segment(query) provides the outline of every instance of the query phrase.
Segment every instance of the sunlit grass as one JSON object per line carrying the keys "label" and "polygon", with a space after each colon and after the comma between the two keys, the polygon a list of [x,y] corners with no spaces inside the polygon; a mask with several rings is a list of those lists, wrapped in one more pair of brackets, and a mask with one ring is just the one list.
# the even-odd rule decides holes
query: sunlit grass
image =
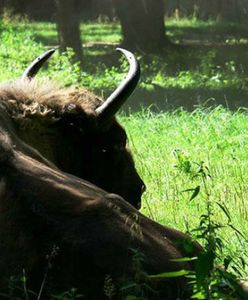
{"label": "sunlit grass", "polygon": [[181,18],[169,17],[171,18],[167,18],[166,17],[165,22],[168,27],[176,26],[174,27],[182,28],[182,29],[186,27],[195,28],[206,28],[210,26],[217,26],[219,22],[216,21],[218,20],[210,20],[212,19],[206,20],[201,20],[195,17],[190,18],[186,18],[180,17]]}
{"label": "sunlit grass", "polygon": [[[133,115],[129,117],[122,116],[121,120],[129,134],[130,145],[134,154],[137,166],[147,186],[147,191],[144,197],[142,210],[145,214],[163,224],[185,231],[195,229],[199,224],[201,215],[206,213],[206,203],[207,199],[202,178],[197,174],[202,164],[210,173],[206,180],[210,199],[212,203],[218,202],[224,204],[232,217],[230,221],[217,204],[213,205],[215,221],[225,225],[230,222],[234,227],[239,229],[247,238],[248,234],[248,210],[247,206],[248,192],[248,111],[233,113],[221,107],[213,109],[198,109],[191,113],[181,110],[169,113],[153,114],[149,111]],[[247,240],[240,238],[229,226],[221,230],[221,236],[225,245],[225,252],[234,256],[239,254],[248,261],[248,253]],[[199,185],[200,191],[197,197],[190,201],[193,191]]]}
{"label": "sunlit grass", "polygon": [[[84,43],[94,42],[95,43],[103,42],[106,43],[119,43],[121,39],[121,29],[119,23],[89,23],[85,22],[87,23],[82,23],[80,27],[81,31],[81,38]],[[49,44],[57,45],[58,41],[57,28],[55,23],[49,22],[24,22],[20,24],[20,28],[33,30],[32,31],[37,40],[45,41]]]}
{"label": "sunlit grass", "polygon": [[86,42],[94,42],[115,43],[120,43],[121,39],[121,31],[120,24],[118,23],[107,23],[99,24],[95,23],[95,24],[90,23],[86,23],[81,25],[82,35],[82,39]]}

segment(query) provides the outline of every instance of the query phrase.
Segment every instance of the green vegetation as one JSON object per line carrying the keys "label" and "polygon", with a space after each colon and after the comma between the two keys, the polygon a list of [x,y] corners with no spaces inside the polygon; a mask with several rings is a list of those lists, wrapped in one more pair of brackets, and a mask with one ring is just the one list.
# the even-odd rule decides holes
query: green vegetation
{"label": "green vegetation", "polygon": [[[232,23],[219,23],[215,21],[209,21],[205,22],[193,19],[170,19],[166,21],[168,35],[175,44],[168,52],[160,56],[150,55],[139,55],[142,68],[142,77],[138,97],[139,104],[149,105],[155,102],[159,108],[173,108],[183,105],[191,109],[195,103],[202,103],[211,98],[210,105],[227,103],[231,107],[244,106],[248,83],[246,73],[248,66],[248,54],[246,50],[247,40],[247,23],[236,24]],[[124,76],[126,63],[120,68],[121,56],[113,51],[121,40],[120,24],[116,23],[87,23],[81,25],[85,59],[83,72],[79,72],[78,64],[71,66],[69,62],[71,55],[55,56],[51,61],[51,71],[48,71],[48,75],[66,85],[78,83],[100,94],[108,92],[114,88],[114,84]],[[57,38],[56,27],[55,23],[34,23],[26,21],[10,21],[5,17],[1,22],[1,35],[0,56],[2,61],[0,66],[3,71],[0,76],[1,80],[15,77],[19,75],[30,60],[41,52],[44,47],[55,47],[58,43]],[[151,96],[152,91],[156,101]],[[8,65],[6,69],[6,57]],[[7,50],[6,45],[10,45]]]}
{"label": "green vegetation", "polygon": [[[204,225],[211,217],[211,224],[215,238],[215,245],[222,243],[224,247],[218,247],[217,263],[223,263],[223,256],[228,262],[229,268],[234,274],[248,278],[248,249],[247,245],[248,227],[247,189],[248,175],[248,113],[246,109],[233,112],[220,106],[211,109],[199,107],[190,112],[180,109],[169,112],[155,114],[148,109],[129,115],[122,114],[120,118],[128,132],[130,144],[140,173],[147,185],[147,191],[144,196],[142,212],[156,221],[191,233],[195,238],[201,236],[203,244],[209,245],[209,239],[204,236]],[[143,73],[139,91],[135,97],[138,102],[145,94],[147,101],[142,104],[158,103],[161,107],[167,98],[175,104],[183,104],[191,108],[197,97],[204,101],[214,97],[218,103],[226,99],[231,106],[241,106],[246,101],[248,84],[247,80],[248,54],[244,46],[248,44],[247,35],[247,24],[219,24],[213,21],[204,22],[194,19],[190,20],[167,20],[168,35],[178,45],[161,56],[140,56]],[[104,95],[116,86],[116,82],[122,80],[128,65],[112,51],[121,40],[119,23],[82,24],[82,35],[85,46],[85,70],[81,71],[78,63],[71,63],[73,54],[69,51],[63,55],[55,54],[48,67],[43,69],[39,76],[49,77],[59,81],[62,85],[79,84]],[[19,77],[29,62],[46,48],[57,45],[56,26],[50,23],[33,23],[25,21],[13,21],[5,17],[0,22],[0,81],[7,80]],[[185,38],[185,47],[179,46]],[[122,64],[121,72],[116,66]]]}
{"label": "green vegetation", "polygon": [[[121,118],[122,122],[128,130],[131,147],[135,157],[138,168],[147,185],[147,191],[144,197],[143,212],[150,217],[161,223],[178,228],[183,231],[191,231],[199,225],[200,216],[206,213],[207,200],[213,203],[213,216],[215,221],[226,226],[221,231],[222,241],[226,244],[225,251],[233,257],[246,257],[248,254],[245,240],[240,243],[241,238],[230,229],[230,224],[239,229],[244,235],[248,237],[247,224],[248,210],[246,206],[246,200],[248,196],[247,184],[248,180],[247,166],[248,162],[248,116],[247,111],[234,113],[221,107],[213,109],[206,109],[200,108],[191,113],[182,110],[178,110],[171,113],[154,114],[149,111],[135,114]],[[230,220],[220,208],[219,204],[223,205],[230,214]],[[203,168],[207,174],[205,182],[200,174]],[[194,192],[198,188],[199,192],[194,199],[191,199]]]}

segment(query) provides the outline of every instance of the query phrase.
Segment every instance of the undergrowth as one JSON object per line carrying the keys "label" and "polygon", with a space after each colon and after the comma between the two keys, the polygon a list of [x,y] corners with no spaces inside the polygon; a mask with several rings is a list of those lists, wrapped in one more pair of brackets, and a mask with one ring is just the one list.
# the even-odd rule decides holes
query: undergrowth
{"label": "undergrowth", "polygon": [[[147,191],[144,197],[142,210],[145,214],[159,222],[194,234],[193,229],[198,227],[200,216],[206,214],[206,195],[208,199],[207,203],[212,203],[211,209],[212,219],[216,224],[223,224],[219,231],[220,238],[225,246],[223,252],[233,258],[233,262],[240,256],[248,263],[247,240],[247,220],[248,214],[246,202],[248,195],[247,185],[248,145],[248,115],[247,110],[232,112],[222,107],[218,107],[211,109],[198,108],[191,113],[181,110],[165,113],[155,114],[148,110],[129,116],[121,116],[121,120],[129,134],[129,143],[135,158],[138,169],[147,186]],[[208,175],[203,183],[201,175],[201,169],[208,170]],[[231,229],[230,224],[242,232],[242,236]],[[245,277],[248,270],[241,267],[240,271]],[[208,191],[206,194],[206,182]]]}

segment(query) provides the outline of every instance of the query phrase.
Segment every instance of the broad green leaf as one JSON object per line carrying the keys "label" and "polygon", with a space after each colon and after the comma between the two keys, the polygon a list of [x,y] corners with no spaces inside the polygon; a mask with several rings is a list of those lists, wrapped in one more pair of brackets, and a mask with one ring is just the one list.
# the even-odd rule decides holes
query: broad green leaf
{"label": "broad green leaf", "polygon": [[155,275],[150,275],[147,277],[152,278],[171,278],[184,276],[189,274],[192,272],[183,269],[183,270],[171,272],[166,272]]}

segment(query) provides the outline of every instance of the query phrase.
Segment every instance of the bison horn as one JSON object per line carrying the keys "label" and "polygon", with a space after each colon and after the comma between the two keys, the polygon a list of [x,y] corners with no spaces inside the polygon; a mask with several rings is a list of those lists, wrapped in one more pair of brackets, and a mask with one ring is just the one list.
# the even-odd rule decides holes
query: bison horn
{"label": "bison horn", "polygon": [[117,48],[116,50],[120,51],[124,54],[127,59],[129,63],[130,67],[128,74],[126,77],[117,88],[106,100],[102,105],[95,110],[98,117],[102,121],[108,120],[116,114],[116,113],[124,103],[134,90],[139,80],[140,76],[140,67],[138,62],[134,55],[130,52],[126,50],[121,48]]}
{"label": "bison horn", "polygon": [[49,58],[55,51],[55,49],[50,49],[35,59],[27,68],[24,72],[22,76],[22,79],[32,79],[37,73],[42,66]]}

